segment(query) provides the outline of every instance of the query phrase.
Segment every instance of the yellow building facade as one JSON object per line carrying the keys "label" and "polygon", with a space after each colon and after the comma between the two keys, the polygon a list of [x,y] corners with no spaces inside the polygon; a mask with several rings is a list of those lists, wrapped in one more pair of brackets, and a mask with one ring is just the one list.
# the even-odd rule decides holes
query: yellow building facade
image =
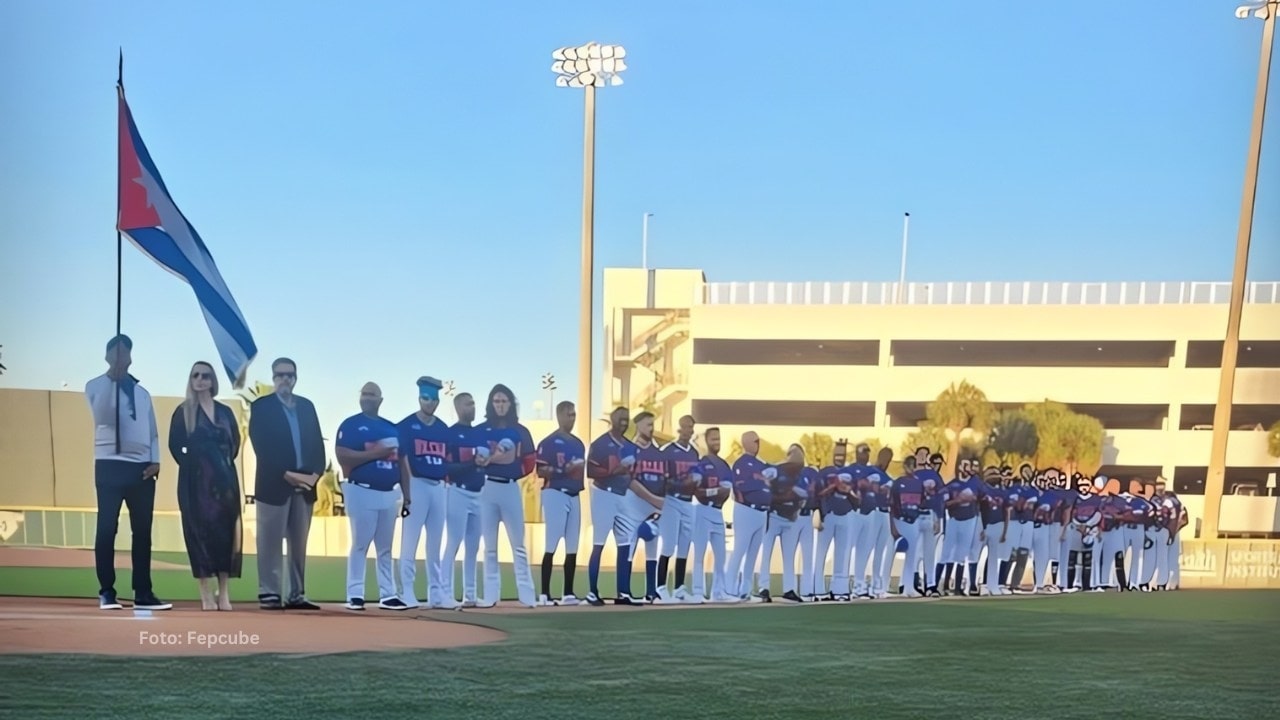
{"label": "yellow building facade", "polygon": [[[686,412],[702,427],[719,426],[726,441],[749,428],[781,446],[813,431],[856,440],[875,437],[894,449],[923,421],[927,404],[952,383],[966,380],[982,389],[998,408],[1053,399],[1099,419],[1106,429],[1102,473],[1122,477],[1165,477],[1197,514],[1206,475],[1230,284],[1191,282],[1069,283],[1022,282],[924,283],[837,282],[709,282],[700,270],[608,268],[604,272],[605,388],[600,414],[615,405],[652,408],[667,429]],[[1226,492],[1268,505],[1236,516],[1234,501],[1224,503],[1222,532],[1266,535],[1280,530],[1275,493],[1277,460],[1268,455],[1266,428],[1280,418],[1280,282],[1253,283],[1247,288],[1227,460]]]}

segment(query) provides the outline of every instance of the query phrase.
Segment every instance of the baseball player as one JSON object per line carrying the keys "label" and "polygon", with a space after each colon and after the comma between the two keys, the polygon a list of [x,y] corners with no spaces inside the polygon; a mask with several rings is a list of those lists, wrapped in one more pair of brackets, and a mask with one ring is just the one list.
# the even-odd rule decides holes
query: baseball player
{"label": "baseball player", "polygon": [[[918,465],[918,468],[927,469],[937,476],[935,489],[926,505],[930,514],[934,518],[932,543],[934,560],[931,566],[925,568],[926,574],[924,579],[930,589],[938,590],[942,587],[946,587],[943,583],[945,570],[943,537],[945,533],[947,520],[943,491],[946,481],[941,474],[945,464],[945,458],[939,453],[930,453],[927,466]],[[946,583],[951,582],[948,576]]]}
{"label": "baseball player", "polygon": [[1150,553],[1153,558],[1151,574],[1144,569],[1144,584],[1149,586],[1152,579],[1156,582],[1156,590],[1166,590],[1170,574],[1169,563],[1176,530],[1180,530],[1181,504],[1168,493],[1165,478],[1157,477],[1151,502],[1153,509],[1153,525],[1147,533],[1152,545]]}
{"label": "baseball player", "polygon": [[504,528],[513,553],[515,576],[519,603],[529,609],[537,605],[530,565],[524,542],[524,519],[522,498],[518,481],[533,472],[536,466],[536,447],[527,428],[519,423],[516,396],[506,385],[498,384],[491,389],[486,405],[486,422],[480,427],[483,446],[488,448],[488,457],[481,459],[486,477],[480,500],[482,535],[484,543],[484,596],[478,608],[494,607],[500,598],[501,574],[498,559],[498,536],[500,523]]}
{"label": "baseball player", "polygon": [[1093,554],[1098,543],[1099,529],[1101,518],[1102,497],[1093,492],[1093,487],[1087,478],[1079,476],[1077,482],[1077,492],[1067,504],[1066,511],[1069,515],[1070,522],[1065,531],[1070,542],[1067,584],[1064,589],[1067,593],[1076,591],[1075,582],[1078,571],[1084,591],[1088,592],[1093,590],[1092,582]]}
{"label": "baseball player", "polygon": [[1102,556],[1099,566],[1098,586],[1105,590],[1115,588],[1121,591],[1126,590],[1127,580],[1124,565],[1125,529],[1122,524],[1122,519],[1129,510],[1128,502],[1118,494],[1103,497],[1101,509],[1101,522],[1100,551]]}
{"label": "baseball player", "polygon": [[900,537],[907,540],[906,561],[902,574],[903,596],[910,598],[922,597],[921,593],[910,577],[910,573],[916,573],[919,566],[921,550],[925,543],[924,535],[932,535],[932,517],[921,512],[927,502],[923,480],[918,476],[916,455],[902,459],[904,475],[894,482],[892,490],[891,530],[895,543]]}
{"label": "baseball player", "polygon": [[637,534],[637,522],[626,499],[633,481],[631,471],[636,461],[636,446],[623,436],[629,425],[629,410],[619,406],[610,414],[610,430],[592,442],[588,452],[587,472],[593,483],[590,499],[593,530],[593,547],[589,565],[589,586],[588,603],[593,606],[604,605],[598,586],[601,558],[608,535],[612,532],[617,552],[616,573],[617,591],[615,605],[639,605],[631,596],[631,581],[632,569],[631,544]]}
{"label": "baseball player", "polygon": [[726,572],[726,577],[731,593],[745,601],[750,599],[754,575],[755,562],[764,536],[772,500],[772,484],[778,474],[777,469],[757,458],[761,440],[753,430],[742,434],[740,442],[744,452],[735,462],[732,468],[735,504],[733,514],[734,546]]}
{"label": "baseball player", "polygon": [[1005,507],[1007,503],[1007,491],[1002,485],[999,468],[992,467],[984,468],[982,484],[979,489],[982,528],[979,535],[986,552],[986,566],[984,574],[985,589],[988,595],[996,596],[1008,594],[999,582],[1001,562],[1006,552],[1002,539],[1007,537],[1009,520]]}
{"label": "baseball player", "polygon": [[1167,565],[1168,569],[1168,579],[1161,589],[1170,590],[1177,590],[1180,586],[1180,564],[1181,546],[1180,533],[1189,523],[1189,515],[1187,510],[1175,493],[1169,492],[1167,496],[1172,504],[1171,513],[1171,523],[1169,527],[1170,536]]}
{"label": "baseball player", "polygon": [[894,452],[886,447],[879,451],[874,471],[879,483],[876,496],[876,526],[872,565],[873,580],[871,590],[872,596],[877,599],[887,598],[891,571],[896,554],[894,537],[891,530],[891,510],[892,490],[894,482],[888,471]]}
{"label": "baseball player", "polygon": [[425,568],[427,583],[427,607],[439,607],[445,604],[445,586],[441,561],[443,552],[442,543],[447,507],[445,479],[447,472],[448,448],[451,432],[446,423],[435,416],[443,383],[435,378],[422,377],[417,380],[419,410],[405,418],[398,425],[400,436],[402,485],[411,487],[412,504],[405,502],[409,512],[402,520],[400,569],[401,591],[399,597],[409,609],[419,607],[415,592],[417,550],[420,536],[426,531]]}
{"label": "baseball player", "polygon": [[[695,510],[692,498],[698,484],[690,480],[689,474],[700,462],[699,450],[693,444],[695,421],[691,415],[679,418],[677,438],[662,449],[670,464],[663,503],[663,511],[659,521],[661,553],[657,570],[659,580],[657,593],[661,602],[684,602],[689,597],[685,587],[687,558],[692,540]],[[672,557],[676,557],[674,593],[669,591],[667,585],[669,564]]]}
{"label": "baseball player", "polygon": [[1127,582],[1122,585],[1122,590],[1137,591],[1141,584],[1144,548],[1146,540],[1146,529],[1152,509],[1147,500],[1139,496],[1134,495],[1126,490],[1120,496],[1125,502],[1127,507],[1120,519],[1124,537],[1124,548],[1128,556]]}
{"label": "baseball player", "polygon": [[[481,430],[473,425],[475,417],[475,402],[471,394],[463,392],[454,397],[454,406],[458,421],[449,428],[446,503],[446,541],[441,563],[443,573],[444,595],[441,607],[445,609],[472,608],[477,604],[476,573],[481,533],[480,496],[485,483],[484,468],[479,464],[488,458],[488,449],[482,445]],[[454,589],[455,564],[460,546],[464,549],[463,570],[463,600],[461,604],[457,602]]]}
{"label": "baseball player", "polygon": [[945,482],[934,466],[941,468],[941,455],[930,455],[930,466],[916,469],[916,477],[922,481],[924,492],[924,502],[921,508],[921,514],[926,521],[919,554],[923,567],[919,577],[922,591],[930,597],[941,597],[937,585],[941,577],[942,565],[937,562],[938,548],[943,532],[943,508],[941,491]]}
{"label": "baseball player", "polygon": [[847,444],[838,442],[833,451],[833,464],[820,472],[821,522],[817,536],[815,558],[815,573],[820,577],[816,582],[820,584],[828,550],[834,544],[831,578],[824,598],[829,601],[849,601],[851,597],[849,572],[852,553],[854,500],[856,492],[853,468],[846,466]]}
{"label": "baseball player", "polygon": [[706,598],[704,562],[708,543],[712,551],[712,581],[710,599],[714,602],[737,602],[738,598],[729,592],[725,578],[727,563],[723,514],[723,506],[732,493],[733,485],[731,468],[719,455],[721,448],[721,434],[719,428],[711,427],[703,433],[708,452],[690,474],[690,479],[697,483],[693,548],[693,584],[690,602],[701,603]]}
{"label": "baseball player", "polygon": [[794,444],[789,447],[786,461],[778,468],[779,473],[775,482],[760,561],[758,574],[759,596],[766,602],[771,602],[771,569],[772,555],[776,540],[781,546],[783,566],[783,599],[793,602],[804,602],[797,590],[797,579],[794,564],[802,530],[812,525],[808,517],[801,518],[800,511],[806,505],[809,493],[817,477],[816,471],[806,465],[804,449],[799,445]]}
{"label": "baseball player", "polygon": [[[582,441],[571,434],[576,420],[576,409],[571,401],[563,401],[556,406],[558,430],[547,437],[537,447],[537,474],[542,480],[541,498],[545,528],[545,547],[541,568],[541,594],[537,603],[544,606],[555,604],[569,606],[577,605],[578,601],[573,591],[581,519],[580,494],[584,489],[584,470],[586,462],[586,451]],[[552,601],[550,590],[554,553],[563,537],[565,548],[564,575],[564,591],[559,601]]]}
{"label": "baseball player", "polygon": [[1038,475],[1038,483],[1039,497],[1033,515],[1032,557],[1033,563],[1033,592],[1057,593],[1059,589],[1052,581],[1052,574],[1049,582],[1045,584],[1046,571],[1059,555],[1061,528],[1061,511],[1063,500],[1063,493],[1058,486],[1059,471],[1053,467]]}
{"label": "baseball player", "polygon": [[1015,594],[1023,594],[1022,583],[1026,566],[1032,547],[1034,529],[1033,524],[1034,513],[1039,501],[1039,493],[1034,486],[1027,482],[1026,473],[1018,472],[1007,492],[1006,514],[1008,519],[1006,534],[1003,541],[1010,569],[1005,587]]}
{"label": "baseball player", "polygon": [[370,543],[375,544],[379,608],[404,611],[409,608],[397,595],[393,570],[392,549],[396,520],[402,510],[402,500],[407,505],[412,492],[402,481],[399,457],[399,430],[394,424],[378,415],[382,400],[380,388],[373,382],[364,384],[360,394],[361,413],[349,417],[340,425],[335,442],[336,457],[346,478],[344,496],[352,537],[347,570],[347,609],[363,612],[367,554]]}
{"label": "baseball player", "polygon": [[977,594],[976,574],[977,556],[973,552],[975,536],[978,532],[979,494],[980,489],[977,479],[973,477],[974,461],[963,457],[957,464],[957,477],[945,485],[941,494],[947,518],[947,524],[943,547],[943,557],[945,565],[943,591],[947,592],[953,570],[955,575],[954,595],[965,595],[963,579],[965,566],[969,566],[969,573],[973,594]]}
{"label": "baseball player", "polygon": [[807,496],[799,511],[797,522],[801,525],[797,530],[799,551],[801,560],[800,575],[800,586],[797,592],[803,602],[812,602],[817,600],[819,578],[823,576],[823,567],[815,566],[815,538],[817,530],[816,524],[820,517],[820,496],[821,481],[817,468],[808,469],[809,480]]}
{"label": "baseball player", "polygon": [[[633,515],[641,521],[652,518],[653,513],[660,513],[663,508],[665,492],[671,469],[668,455],[653,441],[654,415],[646,411],[635,416],[635,429],[636,463],[632,474],[643,490],[635,489],[628,496]],[[657,602],[658,537],[644,538],[646,591],[644,598],[647,603]],[[633,554],[637,544],[633,544],[632,549]]]}
{"label": "baseball player", "polygon": [[855,478],[855,490],[857,494],[855,532],[852,543],[853,549],[852,574],[853,582],[852,593],[856,598],[871,599],[874,580],[868,582],[868,560],[871,560],[871,571],[873,579],[878,568],[874,560],[876,551],[880,546],[879,532],[884,528],[881,517],[877,510],[877,499],[883,479],[880,469],[870,464],[870,445],[860,442],[855,449],[855,467],[859,468]]}

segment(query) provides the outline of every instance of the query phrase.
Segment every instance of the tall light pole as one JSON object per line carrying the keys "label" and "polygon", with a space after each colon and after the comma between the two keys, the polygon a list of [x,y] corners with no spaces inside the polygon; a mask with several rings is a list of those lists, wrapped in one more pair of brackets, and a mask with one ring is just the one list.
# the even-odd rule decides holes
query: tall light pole
{"label": "tall light pole", "polygon": [[564,47],[554,50],[552,71],[557,74],[556,87],[583,88],[585,96],[584,121],[584,176],[581,237],[581,301],[579,327],[579,398],[575,431],[582,440],[589,442],[594,411],[591,400],[593,331],[592,322],[594,259],[593,236],[594,206],[595,94],[596,87],[622,85],[621,72],[627,68],[624,62],[625,48],[592,42],[578,47]]}
{"label": "tall light pole", "polygon": [[904,213],[903,234],[901,253],[900,272],[899,284],[896,301],[899,304],[905,302],[906,294],[906,288],[905,284],[906,276],[907,252],[908,242],[909,220],[910,216],[909,213]]}
{"label": "tall light pole", "polygon": [[1205,487],[1205,499],[1202,538],[1217,539],[1221,499],[1224,490],[1226,457],[1230,426],[1241,319],[1246,285],[1247,269],[1260,159],[1264,118],[1276,16],[1280,9],[1280,0],[1253,0],[1237,8],[1236,17],[1242,19],[1252,16],[1263,20],[1262,47],[1255,96],[1238,229],[1227,326],[1222,355],[1219,390],[1213,424],[1211,454]]}
{"label": "tall light pole", "polygon": [[647,271],[648,267],[647,260],[648,238],[648,221],[654,214],[650,212],[646,212],[643,216],[642,227],[642,269]]}

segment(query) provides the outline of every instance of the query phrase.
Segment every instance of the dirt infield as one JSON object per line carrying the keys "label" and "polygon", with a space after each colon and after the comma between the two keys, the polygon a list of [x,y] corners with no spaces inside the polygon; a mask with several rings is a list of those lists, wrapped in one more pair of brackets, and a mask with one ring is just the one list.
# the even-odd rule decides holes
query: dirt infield
{"label": "dirt infield", "polygon": [[[94,554],[92,550],[82,549],[36,547],[25,546],[0,546],[0,567],[49,568],[95,568]],[[119,569],[132,569],[130,552],[116,552],[115,557],[115,568]],[[151,568],[161,570],[178,570],[189,569],[189,566],[153,559]]]}
{"label": "dirt infield", "polygon": [[387,651],[450,648],[497,642],[507,636],[498,630],[459,623],[434,621],[422,613],[369,610],[359,614],[342,609],[341,605],[323,605],[320,611],[264,611],[247,604],[229,612],[201,611],[197,603],[176,603],[172,610],[146,614],[129,610],[102,611],[97,608],[96,599],[49,599],[4,597],[0,599],[0,654],[72,653],[135,656],[219,656],[269,653],[309,655],[365,651]]}

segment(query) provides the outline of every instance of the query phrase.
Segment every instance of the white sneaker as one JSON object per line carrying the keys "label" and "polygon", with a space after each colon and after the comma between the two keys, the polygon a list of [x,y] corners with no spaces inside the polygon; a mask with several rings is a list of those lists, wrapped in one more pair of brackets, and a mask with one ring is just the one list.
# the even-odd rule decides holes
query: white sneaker
{"label": "white sneaker", "polygon": [[554,606],[555,602],[546,595],[542,593],[536,602],[536,606],[541,607],[547,607]]}
{"label": "white sneaker", "polygon": [[422,604],[415,598],[411,596],[401,596],[400,600],[404,603],[406,609],[416,609],[420,608],[425,609],[431,609],[436,606],[433,604]]}
{"label": "white sneaker", "polygon": [[558,604],[562,606],[576,606],[580,604],[580,601],[572,594],[568,594],[561,598]]}
{"label": "white sneaker", "polygon": [[700,605],[705,603],[706,601],[704,597],[696,594],[687,594],[682,600],[683,604]]}
{"label": "white sneaker", "polygon": [[462,605],[452,598],[448,598],[438,603],[436,607],[443,610],[458,610],[462,609]]}
{"label": "white sneaker", "polygon": [[672,602],[673,597],[668,589],[665,585],[661,585],[656,590],[657,598],[654,604],[668,604]]}
{"label": "white sneaker", "polygon": [[732,604],[736,604],[740,602],[739,598],[725,594],[721,594],[712,596],[711,602],[715,603]]}
{"label": "white sneaker", "polygon": [[497,603],[495,602],[482,601],[478,601],[473,604],[476,609],[490,609],[495,607]]}
{"label": "white sneaker", "polygon": [[462,608],[467,609],[472,609],[477,607],[477,601],[474,599],[465,599],[462,603]]}
{"label": "white sneaker", "polygon": [[678,586],[674,592],[673,599],[678,602],[684,602],[688,599],[690,595],[684,586]]}

